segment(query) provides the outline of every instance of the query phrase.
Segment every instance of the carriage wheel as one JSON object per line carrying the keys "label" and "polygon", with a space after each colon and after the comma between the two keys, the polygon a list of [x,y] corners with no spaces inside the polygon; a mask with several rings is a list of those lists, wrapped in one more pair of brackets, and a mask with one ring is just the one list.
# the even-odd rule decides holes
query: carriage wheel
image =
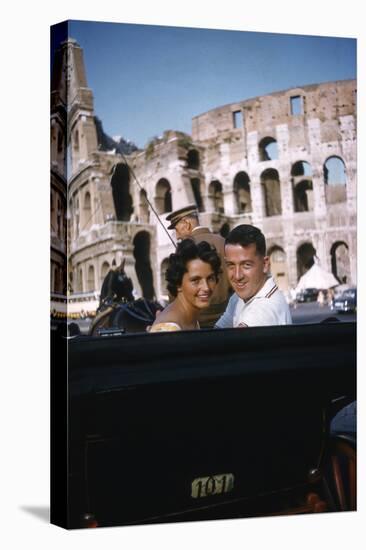
{"label": "carriage wheel", "polygon": [[356,449],[355,444],[347,438],[341,436],[331,439],[329,456],[325,473],[325,483],[330,493],[333,506],[335,511],[352,511],[356,510]]}

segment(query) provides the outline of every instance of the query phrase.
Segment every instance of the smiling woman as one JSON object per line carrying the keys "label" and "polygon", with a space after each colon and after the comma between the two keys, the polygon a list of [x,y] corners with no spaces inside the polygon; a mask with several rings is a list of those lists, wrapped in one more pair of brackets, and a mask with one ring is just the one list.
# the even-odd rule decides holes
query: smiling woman
{"label": "smiling woman", "polygon": [[193,330],[199,328],[198,319],[201,310],[208,307],[217,284],[220,270],[220,259],[214,247],[204,241],[197,244],[192,239],[185,239],[178,244],[176,253],[170,255],[166,276],[168,291],[174,299],[158,316],[151,328],[150,332],[182,330]]}

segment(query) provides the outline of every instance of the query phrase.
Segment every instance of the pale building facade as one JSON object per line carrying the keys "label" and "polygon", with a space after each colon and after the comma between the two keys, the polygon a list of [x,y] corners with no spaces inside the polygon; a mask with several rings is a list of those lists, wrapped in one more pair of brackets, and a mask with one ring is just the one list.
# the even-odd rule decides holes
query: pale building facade
{"label": "pale building facade", "polygon": [[[203,224],[224,235],[239,223],[251,223],[261,228],[266,236],[273,274],[283,289],[296,286],[298,279],[308,268],[316,251],[321,266],[335,275],[342,282],[356,284],[356,80],[341,81],[296,88],[220,107],[193,118],[191,136],[178,131],[167,130],[162,137],[151,141],[144,150],[127,155],[101,150],[95,120],[92,91],[88,88],[82,48],[71,38],[61,48],[55,69],[52,110],[53,129],[52,138],[52,193],[58,197],[64,209],[66,204],[65,179],[65,168],[67,163],[68,285],[72,292],[80,294],[98,291],[114,259],[126,258],[126,270],[138,295],[161,298],[166,296],[164,276],[167,259],[174,247],[147,203],[148,198],[166,227],[165,217],[170,211],[196,201]],[[56,118],[60,108],[55,98],[62,98],[62,90],[67,90],[67,125]],[[62,233],[67,228],[53,219],[52,225]],[[58,144],[64,135],[63,148]],[[66,142],[69,158],[66,164]]]}

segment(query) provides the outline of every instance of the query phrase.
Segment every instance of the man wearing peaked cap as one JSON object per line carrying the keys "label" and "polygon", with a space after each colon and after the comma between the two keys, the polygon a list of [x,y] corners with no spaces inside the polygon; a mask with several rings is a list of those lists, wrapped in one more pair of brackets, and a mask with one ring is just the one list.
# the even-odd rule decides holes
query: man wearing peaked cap
{"label": "man wearing peaked cap", "polygon": [[196,204],[191,204],[174,211],[167,216],[166,220],[171,222],[167,229],[175,230],[177,240],[181,240],[187,238],[191,238],[197,243],[205,241],[214,246],[219,254],[221,261],[221,268],[222,272],[220,273],[219,280],[209,307],[201,311],[199,320],[201,328],[212,328],[220,317],[224,312],[230,295],[231,288],[224,267],[224,238],[220,235],[212,233],[208,227],[199,226],[199,216]]}
{"label": "man wearing peaked cap", "polygon": [[168,227],[169,230],[175,229],[175,228],[179,221],[188,216],[195,215],[198,219],[198,211],[196,205],[188,205],[173,212],[169,214],[166,218],[167,221],[170,221],[170,225]]}

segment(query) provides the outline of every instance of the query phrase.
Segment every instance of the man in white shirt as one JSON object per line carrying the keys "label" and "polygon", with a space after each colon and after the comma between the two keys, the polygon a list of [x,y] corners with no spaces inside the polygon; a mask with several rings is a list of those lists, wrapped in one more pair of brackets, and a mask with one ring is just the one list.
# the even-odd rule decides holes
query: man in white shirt
{"label": "man in white shirt", "polygon": [[270,275],[270,263],[269,258],[266,254],[266,247],[265,238],[262,232],[254,226],[244,224],[232,229],[225,241],[225,262],[227,275],[234,292],[224,313],[216,323],[215,328],[243,327],[281,325],[292,324],[290,310],[284,296],[277,286],[274,280]]}

